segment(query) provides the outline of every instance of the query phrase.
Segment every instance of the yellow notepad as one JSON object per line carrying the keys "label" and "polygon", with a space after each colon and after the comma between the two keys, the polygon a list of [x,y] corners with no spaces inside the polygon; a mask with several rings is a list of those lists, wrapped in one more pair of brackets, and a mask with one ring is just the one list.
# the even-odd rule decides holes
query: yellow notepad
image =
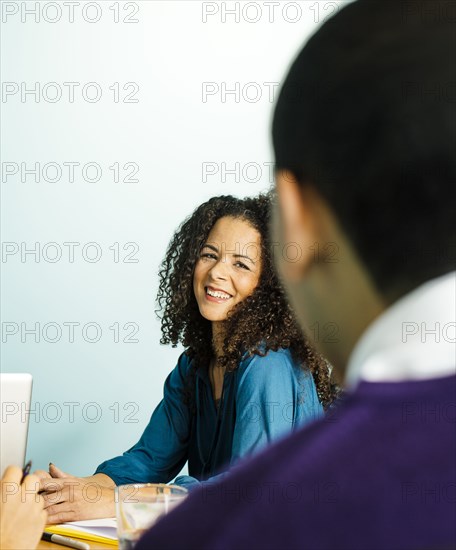
{"label": "yellow notepad", "polygon": [[115,518],[103,518],[105,519],[89,520],[66,523],[58,525],[50,525],[45,527],[45,530],[49,532],[74,538],[84,539],[90,541],[104,543],[117,548],[118,544],[116,522]]}

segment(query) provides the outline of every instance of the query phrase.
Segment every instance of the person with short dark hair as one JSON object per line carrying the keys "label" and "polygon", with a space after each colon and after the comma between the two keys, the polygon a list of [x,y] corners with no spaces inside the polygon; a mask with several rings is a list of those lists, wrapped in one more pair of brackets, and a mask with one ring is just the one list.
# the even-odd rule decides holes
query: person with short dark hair
{"label": "person with short dark hair", "polygon": [[[448,550],[456,547],[455,328],[455,235],[456,127],[454,88],[454,3],[434,1],[403,2],[358,0],[343,8],[311,37],[290,68],[275,109],[273,126],[278,204],[273,233],[282,243],[299,242],[303,253],[297,262],[277,262],[301,326],[307,333],[319,331],[318,345],[346,386],[346,393],[331,415],[290,435],[244,464],[218,484],[203,486],[147,533],[137,545],[137,550],[173,548],[224,549],[242,548],[332,550]],[[332,338],[322,337],[331,328]]]}

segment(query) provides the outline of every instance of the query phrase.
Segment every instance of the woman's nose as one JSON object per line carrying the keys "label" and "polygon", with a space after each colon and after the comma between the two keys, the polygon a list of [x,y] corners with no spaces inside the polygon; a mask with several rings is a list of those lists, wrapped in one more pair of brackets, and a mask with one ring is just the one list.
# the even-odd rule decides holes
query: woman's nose
{"label": "woman's nose", "polygon": [[225,259],[219,259],[213,266],[210,271],[210,274],[213,279],[221,279],[225,280],[227,277],[227,263]]}

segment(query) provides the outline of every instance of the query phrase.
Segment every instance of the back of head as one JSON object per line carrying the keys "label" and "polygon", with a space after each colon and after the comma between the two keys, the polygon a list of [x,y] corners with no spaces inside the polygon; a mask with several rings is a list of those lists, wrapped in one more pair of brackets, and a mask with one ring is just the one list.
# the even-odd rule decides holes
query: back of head
{"label": "back of head", "polygon": [[313,185],[329,205],[381,292],[397,296],[432,278],[454,269],[455,249],[454,235],[456,163],[455,66],[455,6],[453,2],[427,1],[415,2],[359,0],[348,5],[319,29],[296,58],[283,85],[274,115],[273,136],[277,168],[291,170],[302,185]]}

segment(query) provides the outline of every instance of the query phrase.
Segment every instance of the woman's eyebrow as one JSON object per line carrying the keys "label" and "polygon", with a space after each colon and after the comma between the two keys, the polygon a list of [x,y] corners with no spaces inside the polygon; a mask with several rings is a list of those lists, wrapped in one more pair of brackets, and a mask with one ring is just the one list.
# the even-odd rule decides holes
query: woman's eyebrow
{"label": "woman's eyebrow", "polygon": [[253,264],[255,265],[255,261],[248,256],[244,255],[237,254],[233,254],[233,257],[238,258],[243,258],[248,260]]}
{"label": "woman's eyebrow", "polygon": [[208,243],[205,243],[201,248],[201,249],[208,248],[218,253],[218,248],[215,246]]}
{"label": "woman's eyebrow", "polygon": [[[234,259],[235,258],[241,258],[249,260],[254,266],[256,263],[253,259],[246,255],[237,254],[233,254]],[[214,245],[207,243],[205,243],[201,248],[201,249],[208,248],[218,253],[220,253],[219,252],[218,248]],[[222,248],[223,250],[223,246],[222,244]]]}

